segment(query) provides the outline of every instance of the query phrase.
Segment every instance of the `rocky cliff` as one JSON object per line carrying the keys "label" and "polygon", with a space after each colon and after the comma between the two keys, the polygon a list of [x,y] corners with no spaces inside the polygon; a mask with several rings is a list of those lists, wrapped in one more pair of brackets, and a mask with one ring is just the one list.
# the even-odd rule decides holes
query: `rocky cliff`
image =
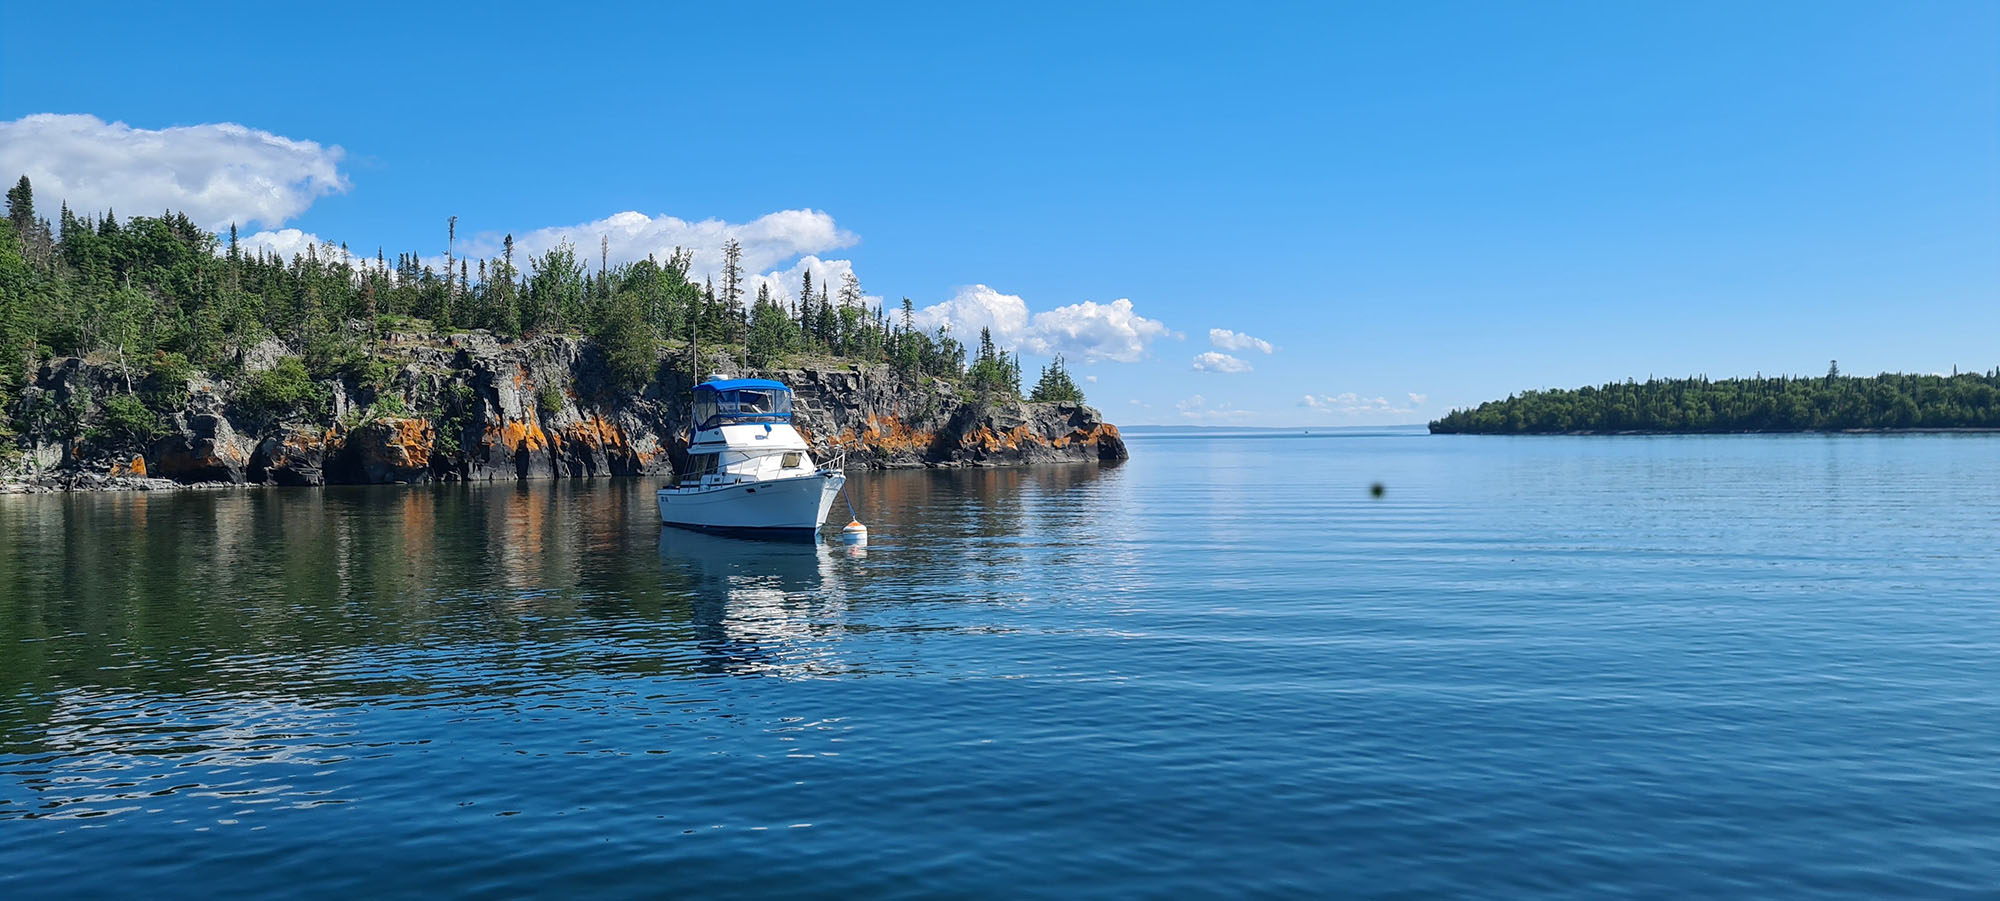
{"label": "rocky cliff", "polygon": [[[0,463],[0,480],[16,489],[243,484],[302,485],[668,475],[684,457],[690,382],[687,356],[662,359],[653,379],[637,391],[615,385],[595,345],[560,336],[508,343],[475,334],[392,336],[366,380],[350,375],[308,383],[311,400],[292,409],[276,408],[253,388],[262,375],[285,363],[286,349],[272,342],[243,350],[228,376],[141,380],[113,361],[59,360],[43,365],[10,412],[19,432]],[[948,383],[906,380],[885,366],[782,369],[758,373],[783,380],[797,390],[797,424],[821,457],[844,452],[849,467],[973,466],[1123,460],[1128,454],[1117,430],[1088,405],[966,400]]]}

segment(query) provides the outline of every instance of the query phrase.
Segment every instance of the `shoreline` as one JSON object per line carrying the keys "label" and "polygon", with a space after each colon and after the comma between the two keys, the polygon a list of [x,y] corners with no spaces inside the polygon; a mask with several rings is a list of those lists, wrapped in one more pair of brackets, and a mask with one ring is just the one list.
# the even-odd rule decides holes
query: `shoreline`
{"label": "shoreline", "polygon": [[[261,482],[198,481],[184,482],[159,477],[113,476],[83,472],[69,472],[22,478],[17,475],[0,476],[0,497],[54,494],[128,492],[216,491],[267,489],[313,489],[384,486],[425,487],[573,482],[589,482],[654,478],[658,473],[612,474],[518,479],[431,479],[411,481],[367,482],[336,482],[302,485]],[[887,472],[919,469],[940,470],[1016,469],[1037,467],[1085,465],[1118,466],[1123,460],[1074,460],[989,462],[985,461],[908,463],[891,461],[873,465],[844,467],[843,472]]]}

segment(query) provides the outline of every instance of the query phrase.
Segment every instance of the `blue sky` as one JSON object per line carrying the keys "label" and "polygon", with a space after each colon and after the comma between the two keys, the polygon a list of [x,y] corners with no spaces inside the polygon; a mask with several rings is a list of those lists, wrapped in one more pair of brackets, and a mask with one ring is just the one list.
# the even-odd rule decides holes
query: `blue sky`
{"label": "blue sky", "polygon": [[[462,234],[568,234],[592,251],[609,216],[644,214],[620,252],[737,229],[763,236],[761,271],[795,272],[800,256],[857,272],[869,294],[912,299],[939,321],[996,321],[1036,367],[1043,351],[1067,350],[1093,400],[1116,423],[1351,424],[1411,422],[1520,389],[1669,374],[1846,371],[1986,369],[2000,360],[2000,3],[1569,3],[1240,4],[899,5],[499,6],[218,7],[16,4],[0,45],[0,161],[131,213],[181,193],[214,216],[260,211],[245,233],[290,228],[365,251],[443,253],[445,217],[459,215]],[[249,178],[292,179],[261,195],[229,180]],[[243,134],[184,127],[241,124]],[[49,112],[95,119],[25,120]]]}

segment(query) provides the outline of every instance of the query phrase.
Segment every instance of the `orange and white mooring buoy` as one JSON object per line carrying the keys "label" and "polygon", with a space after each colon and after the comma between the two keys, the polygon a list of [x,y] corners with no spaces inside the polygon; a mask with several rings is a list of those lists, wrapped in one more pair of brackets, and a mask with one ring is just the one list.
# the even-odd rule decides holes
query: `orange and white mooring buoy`
{"label": "orange and white mooring buoy", "polygon": [[842,529],[842,537],[846,542],[866,544],[868,532],[866,527],[857,520],[852,520]]}

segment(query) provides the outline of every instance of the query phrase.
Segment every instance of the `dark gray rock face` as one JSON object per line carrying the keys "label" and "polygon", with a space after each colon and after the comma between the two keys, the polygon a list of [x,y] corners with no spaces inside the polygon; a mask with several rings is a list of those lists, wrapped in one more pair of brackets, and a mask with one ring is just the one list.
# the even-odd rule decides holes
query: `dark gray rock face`
{"label": "dark gray rock face", "polygon": [[946,384],[909,384],[885,368],[857,370],[781,370],[769,374],[793,387],[797,395],[796,424],[819,452],[847,452],[849,464],[882,467],[947,466],[988,466],[1039,463],[1124,460],[1129,454],[1115,426],[1105,423],[1096,409],[1080,404],[1036,404],[1010,400],[988,403],[963,400]]}
{"label": "dark gray rock face", "polygon": [[238,435],[226,417],[214,413],[174,414],[172,432],[156,441],[147,457],[149,474],[182,482],[243,482],[245,468],[250,459],[245,440]]}
{"label": "dark gray rock face", "polygon": [[[387,352],[401,365],[386,381],[366,386],[339,379],[322,382],[333,421],[268,420],[237,401],[242,384],[190,379],[186,399],[160,416],[159,436],[140,445],[64,420],[61,411],[91,407],[88,400],[132,391],[123,371],[74,359],[51,362],[22,394],[15,419],[34,423],[0,472],[0,482],[68,487],[122,486],[134,479],[163,483],[311,485],[670,475],[684,459],[690,387],[687,360],[663,360],[653,379],[638,391],[617,387],[595,346],[569,338],[546,337],[508,344],[474,332],[449,336],[391,336]],[[884,365],[786,370],[761,373],[788,383],[798,394],[796,424],[821,457],[844,453],[849,467],[980,466],[1122,460],[1128,455],[1118,430],[1087,405],[965,400],[946,382],[903,379]],[[243,355],[264,370],[283,352],[267,341]],[[51,480],[59,472],[92,475],[90,479]]]}

